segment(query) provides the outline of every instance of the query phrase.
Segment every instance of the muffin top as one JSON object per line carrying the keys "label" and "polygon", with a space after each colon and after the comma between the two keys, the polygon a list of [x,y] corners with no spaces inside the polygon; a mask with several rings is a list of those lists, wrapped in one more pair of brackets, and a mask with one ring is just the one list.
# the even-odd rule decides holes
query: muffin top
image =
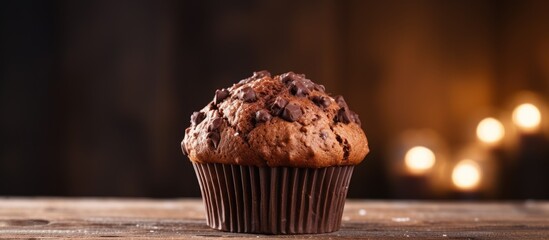
{"label": "muffin top", "polygon": [[317,168],[341,165],[355,165],[361,162],[369,151],[368,143],[357,114],[351,111],[342,96],[331,96],[325,92],[325,87],[314,83],[303,75],[290,72],[272,77],[268,71],[260,71],[228,88],[216,90],[213,100],[201,110],[192,114],[190,127],[186,129],[184,138],[181,143],[182,151],[193,161],[203,163],[218,163],[254,166],[285,167],[300,167]]}

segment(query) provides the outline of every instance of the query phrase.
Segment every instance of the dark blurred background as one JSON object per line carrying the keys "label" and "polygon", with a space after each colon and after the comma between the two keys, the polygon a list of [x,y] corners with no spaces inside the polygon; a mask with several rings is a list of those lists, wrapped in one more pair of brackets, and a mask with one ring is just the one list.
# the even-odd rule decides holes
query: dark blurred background
{"label": "dark blurred background", "polygon": [[[549,162],[546,106],[549,90],[549,1],[288,1],[23,1],[1,1],[1,50],[0,115],[0,195],[199,197],[199,189],[191,164],[181,153],[180,143],[191,114],[211,101],[215,90],[247,77],[255,70],[267,69],[276,74],[292,70],[324,85],[332,93],[344,95],[351,108],[359,114],[370,142],[371,152],[355,171],[348,196],[356,198],[510,199],[549,198]],[[510,120],[511,112],[522,101],[534,103],[542,118],[533,131],[524,131]],[[503,138],[495,143],[486,144],[476,138],[477,123],[485,117],[498,118],[506,130]],[[406,151],[415,145],[427,147],[436,155],[434,162],[420,154],[416,165],[403,165]],[[455,171],[461,158],[474,160],[473,168]],[[499,129],[487,128],[490,135]]]}

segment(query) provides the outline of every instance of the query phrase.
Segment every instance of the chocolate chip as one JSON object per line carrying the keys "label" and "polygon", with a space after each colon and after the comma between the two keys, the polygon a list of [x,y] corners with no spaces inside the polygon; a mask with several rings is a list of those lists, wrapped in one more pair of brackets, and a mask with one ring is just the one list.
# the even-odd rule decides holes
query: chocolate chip
{"label": "chocolate chip", "polygon": [[279,116],[284,108],[288,103],[288,101],[283,98],[279,97],[277,97],[274,101],[270,107],[271,113],[274,116]]}
{"label": "chocolate chip", "polygon": [[294,80],[295,73],[293,72],[288,72],[280,75],[280,80],[285,84],[286,84]]}
{"label": "chocolate chip", "polygon": [[343,158],[344,160],[348,160],[350,154],[351,146],[349,144],[347,139],[345,139],[343,143],[343,149],[344,153]]}
{"label": "chocolate chip", "polygon": [[266,71],[267,70],[264,70],[260,71],[254,72],[252,78],[255,79],[260,79],[266,77],[271,77],[271,76],[270,72]]}
{"label": "chocolate chip", "polygon": [[223,121],[224,120],[220,117],[215,118],[212,122],[211,125],[208,126],[208,131],[214,131],[218,130],[221,125]]}
{"label": "chocolate chip", "polygon": [[306,76],[302,74],[294,74],[296,73],[289,71],[291,72],[285,73],[280,75],[280,79],[284,84],[288,84],[296,80],[302,79]]}
{"label": "chocolate chip", "polygon": [[241,80],[236,84],[232,86],[240,86],[244,84],[249,83],[255,80],[261,79],[265,77],[271,77],[271,73],[265,70],[260,70],[262,71],[253,72],[253,74],[252,76]]}
{"label": "chocolate chip", "polygon": [[294,95],[298,97],[305,97],[307,94],[308,96],[310,92],[306,85],[303,81],[293,81],[291,84],[290,88],[290,92]]}
{"label": "chocolate chip", "polygon": [[294,103],[291,103],[287,104],[282,112],[282,113],[281,117],[286,120],[292,122],[296,121],[297,120],[303,115],[303,111],[301,110],[300,106]]}
{"label": "chocolate chip", "polygon": [[336,117],[336,121],[341,122],[347,124],[353,121],[353,117],[349,109],[343,107],[339,109]]}
{"label": "chocolate chip", "polygon": [[255,113],[255,122],[257,123],[261,123],[266,122],[272,119],[272,117],[270,113],[266,110],[265,109],[261,109]]}
{"label": "chocolate chip", "polygon": [[252,81],[252,80],[251,76],[250,78],[243,79],[238,82],[239,83],[232,85],[236,87],[237,87],[250,82]]}
{"label": "chocolate chip", "polygon": [[338,105],[342,108],[348,108],[348,106],[344,99],[341,95],[337,95],[339,96],[335,96],[334,99]]}
{"label": "chocolate chip", "polygon": [[191,116],[191,121],[190,121],[193,126],[195,126],[202,122],[205,118],[205,114],[202,112],[193,112],[193,114]]}
{"label": "chocolate chip", "polygon": [[220,136],[218,132],[209,132],[206,137],[207,138],[207,142],[208,146],[212,148],[217,149],[218,146],[220,141]]}
{"label": "chocolate chip", "polygon": [[304,78],[303,77],[300,81],[302,82],[307,89],[311,91],[314,90],[316,84],[311,81],[311,80]]}
{"label": "chocolate chip", "polygon": [[245,88],[241,89],[239,97],[241,97],[239,98],[245,102],[253,102],[257,100],[256,94],[254,90],[250,87],[243,87]]}
{"label": "chocolate chip", "polygon": [[214,98],[214,102],[215,104],[219,104],[220,103],[230,95],[230,93],[229,91],[225,89],[220,89],[222,90],[216,90]]}
{"label": "chocolate chip", "polygon": [[325,92],[325,88],[324,86],[319,84],[315,84],[314,87],[314,89],[318,91]]}
{"label": "chocolate chip", "polygon": [[216,104],[212,101],[213,102],[210,102],[207,106],[207,110],[216,110],[218,109]]}
{"label": "chocolate chip", "polygon": [[321,139],[326,140],[328,136],[328,134],[326,132],[322,131],[321,131],[319,135]]}
{"label": "chocolate chip", "polygon": [[354,122],[360,125],[361,125],[360,119],[358,118],[358,114],[355,113],[350,110],[347,104],[342,96],[335,96],[334,99],[339,106],[341,107],[338,112],[336,117],[336,121],[342,122],[347,124],[351,122]]}
{"label": "chocolate chip", "polygon": [[336,96],[334,98],[337,104],[341,107],[338,111],[336,118],[336,121],[341,122],[347,124],[355,120],[352,112],[349,109],[347,104],[342,96]]}
{"label": "chocolate chip", "polygon": [[312,101],[317,105],[324,108],[328,107],[331,103],[330,99],[328,97],[320,96],[313,96]]}

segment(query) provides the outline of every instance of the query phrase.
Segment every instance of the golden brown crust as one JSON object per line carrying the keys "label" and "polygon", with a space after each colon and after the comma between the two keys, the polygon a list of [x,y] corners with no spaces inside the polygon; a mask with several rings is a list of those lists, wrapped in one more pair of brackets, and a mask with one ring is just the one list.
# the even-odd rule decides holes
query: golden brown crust
{"label": "golden brown crust", "polygon": [[361,162],[369,151],[367,140],[356,114],[349,110],[342,97],[332,97],[325,93],[323,86],[315,84],[301,75],[290,72],[271,78],[267,71],[255,72],[253,77],[245,79],[225,90],[218,90],[212,102],[191,118],[191,126],[187,128],[185,136],[181,144],[183,151],[192,161],[204,163],[218,163],[259,166],[311,167],[316,168],[340,165],[355,165]]}

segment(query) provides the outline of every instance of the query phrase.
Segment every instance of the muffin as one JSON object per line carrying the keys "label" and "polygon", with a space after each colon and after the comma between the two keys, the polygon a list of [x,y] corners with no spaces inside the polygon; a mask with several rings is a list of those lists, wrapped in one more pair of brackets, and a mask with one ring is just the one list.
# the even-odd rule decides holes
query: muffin
{"label": "muffin", "polygon": [[304,75],[291,72],[272,77],[268,71],[260,71],[228,88],[216,90],[213,100],[201,110],[192,114],[190,127],[185,130],[185,136],[181,144],[182,151],[191,160],[197,176],[206,210],[207,223],[210,227],[224,231],[275,234],[322,233],[337,231],[340,226],[347,191],[354,166],[360,163],[369,151],[368,143],[357,114],[351,111],[343,97],[327,95],[324,87],[309,80]]}

